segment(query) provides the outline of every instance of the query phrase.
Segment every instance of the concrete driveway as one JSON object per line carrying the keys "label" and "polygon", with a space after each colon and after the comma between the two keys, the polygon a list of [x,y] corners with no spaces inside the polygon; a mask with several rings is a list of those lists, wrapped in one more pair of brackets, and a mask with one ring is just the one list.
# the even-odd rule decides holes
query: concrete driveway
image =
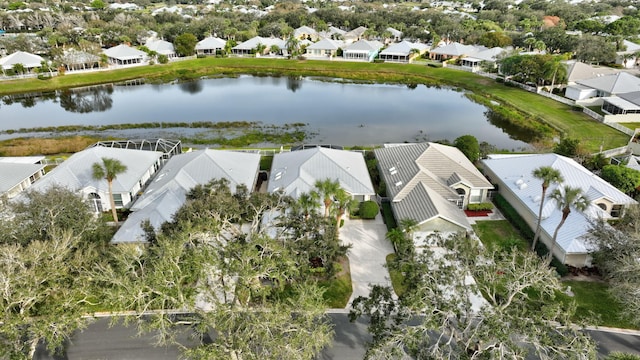
{"label": "concrete driveway", "polygon": [[349,309],[354,298],[360,296],[369,296],[369,284],[376,284],[380,285],[391,286],[388,270],[385,267],[387,255],[394,252],[392,245],[385,237],[387,229],[380,214],[373,220],[358,220],[346,219],[344,224],[340,231],[340,239],[345,244],[352,244],[352,247],[349,251],[348,255],[352,280],[353,292],[347,307]]}

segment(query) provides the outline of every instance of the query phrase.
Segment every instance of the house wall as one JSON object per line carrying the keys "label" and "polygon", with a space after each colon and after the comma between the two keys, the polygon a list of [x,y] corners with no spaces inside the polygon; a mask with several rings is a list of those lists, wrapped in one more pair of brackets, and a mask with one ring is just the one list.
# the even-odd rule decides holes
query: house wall
{"label": "house wall", "polygon": [[17,184],[6,193],[7,198],[10,199],[16,196],[20,193],[28,188],[37,180],[41,178],[44,174],[44,170],[42,169],[24,180]]}
{"label": "house wall", "polygon": [[605,115],[604,118],[604,122],[614,122],[619,123],[636,122],[640,122],[640,114],[635,113],[637,114],[629,114],[609,115]]}
{"label": "house wall", "polygon": [[573,100],[582,100],[594,97],[597,95],[597,90],[593,89],[582,89],[570,86],[566,87],[565,96],[566,97]]}
{"label": "house wall", "polygon": [[438,217],[427,221],[419,225],[417,231],[431,231],[448,232],[452,232],[467,231],[467,229],[442,218]]}

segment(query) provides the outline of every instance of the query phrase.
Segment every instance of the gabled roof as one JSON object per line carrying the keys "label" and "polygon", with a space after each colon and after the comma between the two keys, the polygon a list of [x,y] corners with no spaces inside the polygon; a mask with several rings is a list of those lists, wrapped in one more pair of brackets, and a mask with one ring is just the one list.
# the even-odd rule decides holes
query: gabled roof
{"label": "gabled roof", "polygon": [[[545,166],[549,166],[560,171],[565,181],[560,186],[567,185],[580,188],[590,202],[605,198],[615,204],[625,205],[636,203],[635,201],[573,160],[556,154],[534,154],[532,155],[504,155],[494,159],[483,160],[484,165],[500,178],[501,182],[510,189],[524,206],[536,217],[540,206],[542,182],[531,175],[533,170]],[[557,244],[567,253],[584,253],[589,251],[589,246],[580,238],[586,234],[590,226],[589,219],[600,217],[606,218],[610,216],[593,203],[584,213],[573,210],[558,234]],[[551,237],[561,218],[561,213],[554,200],[545,199],[542,215],[541,227]],[[552,184],[547,191],[547,195],[557,188],[559,184]]]}
{"label": "gabled roof", "polygon": [[364,52],[374,51],[378,50],[384,46],[381,42],[377,41],[371,41],[362,39],[349,45],[343,51]]}
{"label": "gabled roof", "polygon": [[640,106],[640,91],[633,91],[635,92],[624,93],[618,94],[617,98],[618,97],[637,106]]}
{"label": "gabled roof", "polygon": [[385,30],[390,32],[394,37],[398,38],[402,37],[403,33],[402,31],[396,29],[391,27],[387,27]]}
{"label": "gabled roof", "polygon": [[140,242],[144,240],[144,234],[140,225],[145,219],[149,219],[155,229],[159,229],[164,222],[170,221],[175,213],[186,201],[186,194],[198,184],[208,184],[211,180],[224,178],[228,180],[230,189],[234,192],[238,185],[245,184],[250,191],[254,185],[259,167],[260,155],[256,154],[207,149],[173,156],[158,173],[146,189],[144,193],[130,208],[133,212],[113,237],[112,242],[116,243],[131,242]]}
{"label": "gabled roof", "polygon": [[632,54],[637,52],[640,51],[640,44],[637,44],[633,42],[627,40],[623,40],[623,44],[626,48],[626,50],[617,52],[618,55],[628,54]]}
{"label": "gabled roof", "polygon": [[148,49],[154,51],[159,54],[168,55],[176,54],[175,53],[175,49],[173,44],[167,41],[163,40],[150,40],[152,41],[148,41],[145,45]]}
{"label": "gabled roof", "polygon": [[392,44],[387,48],[381,51],[380,54],[381,55],[408,56],[411,53],[412,49],[417,49],[421,51],[428,50],[428,45],[420,43],[413,43],[405,40],[401,42]]}
{"label": "gabled roof", "polygon": [[336,50],[344,45],[345,44],[341,41],[334,40],[330,39],[324,38],[319,41],[308,46],[307,49],[328,50]]}
{"label": "gabled roof", "polygon": [[44,61],[43,57],[26,52],[18,51],[4,57],[0,58],[0,66],[5,69],[11,69],[16,64],[21,64],[28,68],[40,67],[42,61]]}
{"label": "gabled roof", "polygon": [[463,60],[469,60],[474,59],[482,61],[488,61],[495,62],[501,54],[505,52],[506,50],[500,47],[495,47],[488,49],[482,50],[475,53],[470,56],[463,58]]}
{"label": "gabled roof", "polygon": [[61,58],[62,62],[67,65],[82,64],[96,63],[100,61],[100,57],[86,52],[74,49],[70,49],[65,51]]}
{"label": "gabled roof", "polygon": [[450,186],[461,183],[476,189],[490,189],[494,187],[457,148],[434,143],[420,143],[418,144],[400,144],[374,150],[379,166],[381,176],[387,185],[387,194],[391,199],[394,210],[399,217],[404,215],[421,223],[432,219],[434,211],[442,212],[441,217],[466,228],[468,223],[459,209],[451,202],[459,199],[458,193]]}
{"label": "gabled roof", "polygon": [[619,71],[615,69],[603,67],[597,67],[577,61],[568,65],[568,82],[575,82],[579,80],[584,80],[594,78],[600,76],[606,75],[610,75],[618,73]]}
{"label": "gabled roof", "polygon": [[110,48],[103,51],[108,57],[122,60],[126,60],[144,58],[147,56],[145,52],[139,50],[131,47],[124,44],[121,44]]}
{"label": "gabled roof", "polygon": [[207,37],[196,44],[195,48],[196,50],[213,49],[223,49],[226,45],[226,41],[222,39],[215,37]]}
{"label": "gabled roof", "polygon": [[629,111],[630,110],[640,110],[640,105],[638,105],[640,100],[640,92],[635,92],[631,93],[627,93],[623,95],[632,94],[637,94],[632,97],[635,102],[627,100],[621,97],[617,96],[605,97],[601,99],[615,106],[618,108]]}
{"label": "gabled roof", "polygon": [[117,176],[113,183],[113,193],[123,193],[130,192],[147,171],[151,167],[162,157],[163,153],[159,152],[112,148],[96,146],[84,150],[74,154],[35,183],[31,188],[43,191],[54,185],[60,185],[73,190],[78,190],[89,188],[104,192],[108,191],[107,181],[103,179],[97,180],[93,178],[92,164],[97,163],[102,163],[102,158],[113,158],[118,160],[127,167],[127,171]]}
{"label": "gabled roof", "polygon": [[470,56],[482,50],[485,50],[486,48],[469,45],[464,45],[457,42],[453,42],[444,46],[435,48],[431,50],[431,53],[438,54],[454,56]]}
{"label": "gabled roof", "polygon": [[296,198],[302,193],[308,193],[315,189],[315,182],[327,179],[337,180],[345,191],[353,195],[374,195],[375,193],[362,153],[319,147],[309,149],[276,154],[273,161],[268,188],[269,192],[283,190],[285,194],[290,195]]}
{"label": "gabled roof", "polygon": [[357,38],[363,35],[364,32],[367,31],[367,28],[363,26],[360,26],[356,28],[343,34],[346,37],[352,37]]}
{"label": "gabled roof", "polygon": [[325,31],[323,31],[319,33],[320,35],[321,36],[329,38],[333,35],[339,35],[343,36],[347,32],[345,31],[333,26],[331,26]]}
{"label": "gabled roof", "polygon": [[300,26],[294,30],[293,35],[296,37],[298,37],[302,35],[312,35],[317,34],[316,30],[310,27],[306,26]]}
{"label": "gabled roof", "polygon": [[13,188],[34,174],[42,170],[46,166],[42,164],[14,163],[6,162],[0,162],[0,196]]}
{"label": "gabled roof", "polygon": [[640,91],[640,78],[626,72],[622,72],[615,74],[602,76],[583,80],[576,81],[578,84],[586,86],[612,94],[628,93],[629,92]]}
{"label": "gabled roof", "polygon": [[241,43],[231,49],[238,50],[248,50],[255,49],[258,44],[264,45],[268,48],[275,45],[282,49],[286,48],[285,41],[281,39],[277,38],[269,38],[257,36],[250,39],[242,43]]}

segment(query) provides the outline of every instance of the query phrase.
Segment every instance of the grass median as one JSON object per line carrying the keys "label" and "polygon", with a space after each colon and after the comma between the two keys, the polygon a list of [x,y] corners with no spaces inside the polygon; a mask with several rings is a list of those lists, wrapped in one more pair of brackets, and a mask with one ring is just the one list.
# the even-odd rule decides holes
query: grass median
{"label": "grass median", "polygon": [[151,82],[164,82],[177,79],[184,80],[215,76],[238,76],[243,74],[267,76],[314,76],[332,79],[343,79],[374,83],[424,84],[431,86],[448,86],[470,91],[488,100],[497,107],[507,107],[511,110],[527,115],[527,121],[543,123],[558,131],[555,135],[580,139],[586,150],[594,152],[602,146],[606,149],[627,145],[628,136],[596,121],[569,106],[557,102],[553,100],[470,73],[462,71],[411,64],[369,63],[334,61],[293,60],[254,58],[215,58],[211,57],[176,62],[164,65],[142,66],[99,72],[66,75],[44,80],[36,79],[25,79],[0,82],[0,95],[30,92],[40,92],[123,81],[143,78]]}

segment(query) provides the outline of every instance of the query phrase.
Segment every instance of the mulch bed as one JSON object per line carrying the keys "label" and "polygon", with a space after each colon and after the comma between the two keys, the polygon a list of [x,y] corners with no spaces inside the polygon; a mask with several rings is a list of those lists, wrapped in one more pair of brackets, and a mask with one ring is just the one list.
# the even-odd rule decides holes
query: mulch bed
{"label": "mulch bed", "polygon": [[474,211],[468,210],[464,210],[465,213],[467,217],[484,217],[488,216],[493,212],[490,210]]}

